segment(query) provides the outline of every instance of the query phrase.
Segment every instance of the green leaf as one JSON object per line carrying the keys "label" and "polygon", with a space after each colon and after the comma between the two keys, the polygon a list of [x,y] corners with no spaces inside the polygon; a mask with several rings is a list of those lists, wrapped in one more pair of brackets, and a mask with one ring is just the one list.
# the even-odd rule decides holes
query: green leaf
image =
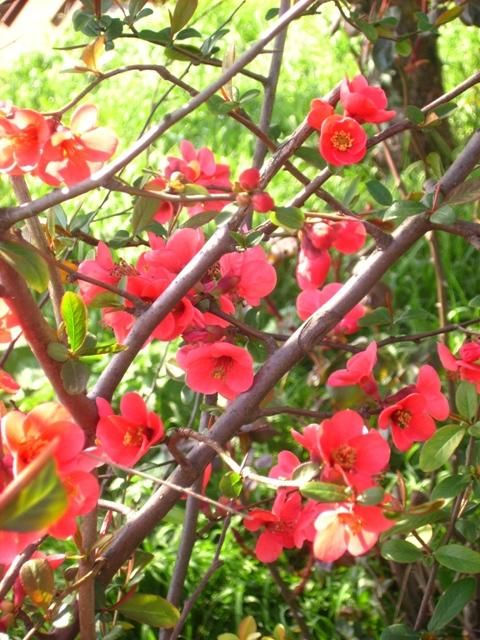
{"label": "green leaf", "polygon": [[374,25],[362,20],[357,20],[356,23],[357,28],[363,33],[370,42],[375,43],[378,38],[378,33],[376,28]]}
{"label": "green leaf", "polygon": [[383,543],[381,547],[381,554],[385,559],[400,563],[404,563],[406,564],[415,562],[421,560],[423,556],[421,550],[411,543],[405,540],[396,539],[392,539]]}
{"label": "green leaf", "polygon": [[47,265],[44,259],[32,248],[27,245],[8,241],[0,241],[0,256],[23,277],[28,285],[37,292],[44,292],[47,288],[49,281],[49,274]]}
{"label": "green leaf", "polygon": [[306,483],[310,481],[314,478],[319,475],[320,468],[318,464],[314,462],[306,462],[301,464],[295,468],[292,475],[292,479],[300,483]]}
{"label": "green leaf", "polygon": [[306,145],[301,147],[296,151],[294,155],[300,158],[309,164],[319,169],[325,168],[326,164],[324,160],[319,153],[318,148],[311,147]]}
{"label": "green leaf", "polygon": [[271,221],[278,226],[293,230],[302,228],[304,224],[304,214],[299,208],[293,207],[277,207],[275,211],[270,214]]}
{"label": "green leaf", "polygon": [[46,608],[52,601],[55,590],[54,576],[52,568],[46,559],[40,558],[35,559],[31,559],[24,563],[20,570],[20,580],[23,588],[34,604],[39,607]]}
{"label": "green leaf", "polygon": [[425,114],[421,110],[421,109],[413,105],[408,105],[405,110],[405,114],[408,120],[410,120],[413,124],[418,125],[422,124],[425,119]]}
{"label": "green leaf", "polygon": [[461,442],[465,434],[465,428],[459,425],[448,425],[438,430],[429,440],[424,443],[420,453],[419,466],[422,471],[429,472],[437,469],[446,463],[457,448]]}
{"label": "green leaf", "polygon": [[145,29],[138,32],[138,37],[149,42],[162,45],[166,45],[170,42],[171,38],[171,31],[169,27],[156,32],[152,30]]}
{"label": "green leaf", "polygon": [[74,360],[68,360],[61,366],[61,377],[66,391],[72,395],[77,395],[82,393],[85,391],[90,373],[89,368],[81,362]]}
{"label": "green leaf", "polygon": [[443,205],[432,214],[430,218],[431,222],[439,224],[453,224],[456,219],[456,215],[454,210],[448,205]]}
{"label": "green leaf", "polygon": [[475,438],[480,438],[480,423],[478,422],[477,422],[468,429],[468,434]]}
{"label": "green leaf", "polygon": [[394,624],[384,629],[380,637],[380,640],[417,640],[420,638],[420,634],[410,629],[407,625],[401,624]]}
{"label": "green leaf", "polygon": [[202,37],[202,34],[195,29],[193,28],[187,28],[177,33],[175,40],[176,38],[177,42],[179,40],[183,40],[191,38],[197,38]]}
{"label": "green leaf", "polygon": [[452,583],[441,596],[438,601],[428,625],[428,631],[438,631],[444,627],[460,613],[462,612],[466,604],[474,597],[476,584],[474,578],[465,578]]}
{"label": "green leaf", "polygon": [[313,499],[319,502],[341,502],[346,500],[350,494],[350,490],[346,487],[332,483],[312,481],[307,483],[300,487],[300,492],[304,497]]}
{"label": "green leaf", "polygon": [[411,43],[409,39],[402,39],[404,40],[400,40],[395,43],[395,49],[397,54],[403,57],[406,57],[410,55],[412,51],[412,47]]}
{"label": "green leaf", "polygon": [[135,235],[139,234],[147,228],[151,222],[161,203],[160,199],[157,199],[140,196],[135,202],[132,221],[132,234]]}
{"label": "green leaf", "polygon": [[238,636],[236,634],[228,633],[224,633],[217,636],[217,640],[238,640]]}
{"label": "green leaf", "polygon": [[371,196],[380,204],[384,206],[389,206],[392,204],[393,200],[392,196],[390,192],[380,181],[376,180],[372,180],[367,182],[366,186]]}
{"label": "green leaf", "polygon": [[480,178],[473,178],[468,180],[467,180],[449,192],[447,199],[450,204],[462,204],[476,201],[476,200],[480,199]]}
{"label": "green leaf", "polygon": [[177,44],[173,47],[167,47],[164,52],[165,57],[170,60],[190,61],[194,58],[202,58],[202,53],[200,49],[192,45],[184,44],[181,45]]}
{"label": "green leaf", "polygon": [[190,20],[197,8],[198,4],[198,0],[177,0],[173,14],[170,15],[171,28],[172,34],[176,33],[182,29]]}
{"label": "green leaf", "polygon": [[393,220],[398,218],[402,219],[425,212],[427,207],[421,202],[410,200],[402,200],[393,203],[385,212],[383,220]]}
{"label": "green leaf", "polygon": [[451,570],[463,573],[472,574],[480,573],[480,553],[464,546],[459,544],[449,544],[444,546],[439,547],[433,554],[435,558],[441,565],[446,567]]}
{"label": "green leaf", "polygon": [[456,406],[458,411],[462,417],[469,421],[473,421],[476,418],[478,410],[478,397],[476,387],[472,384],[465,381],[461,381],[458,386],[456,392]]}
{"label": "green leaf", "polygon": [[75,353],[81,348],[85,340],[87,333],[87,309],[83,300],[78,294],[69,291],[65,293],[62,299],[60,311],[63,319],[67,336],[69,341],[70,349]]}
{"label": "green leaf", "polygon": [[127,349],[129,347],[113,342],[115,343],[102,344],[93,346],[90,348],[84,348],[79,352],[78,357],[81,358],[95,356],[100,356],[108,354],[113,354],[118,353]]}
{"label": "green leaf", "polygon": [[434,24],[437,27],[452,21],[461,15],[465,8],[462,4],[461,6],[457,6],[447,10],[443,11],[436,19]]}
{"label": "green leaf", "polygon": [[357,501],[361,504],[367,506],[371,506],[376,505],[382,502],[384,498],[385,492],[383,488],[379,486],[375,486],[367,489],[357,496]]}
{"label": "green leaf", "polygon": [[453,498],[459,495],[462,490],[469,484],[470,478],[465,473],[464,475],[456,474],[445,478],[436,485],[433,490],[431,496],[432,500]]}
{"label": "green leaf", "polygon": [[448,117],[453,111],[457,109],[458,105],[452,102],[448,102],[450,103],[445,103],[440,105],[432,110],[431,113],[435,113],[438,119],[442,119]]}
{"label": "green leaf", "polygon": [[215,94],[208,99],[206,104],[209,109],[213,113],[217,115],[226,115],[231,111],[239,107],[239,103],[235,101],[226,101],[219,95]]}
{"label": "green leaf", "polygon": [[52,524],[63,514],[67,506],[67,498],[65,489],[56,472],[56,466],[53,460],[49,459],[46,464],[42,467],[33,480],[26,485],[0,513],[0,530],[23,532],[38,531]]}
{"label": "green leaf", "polygon": [[178,609],[162,597],[156,595],[137,593],[121,604],[116,608],[120,613],[126,617],[146,625],[162,628],[171,628],[175,626],[180,616]]}
{"label": "green leaf", "polygon": [[67,347],[62,343],[57,342],[53,342],[48,344],[47,348],[47,352],[50,358],[58,362],[66,362],[69,358],[69,351]]}
{"label": "green leaf", "polygon": [[242,490],[243,486],[243,480],[240,474],[234,471],[227,471],[220,480],[219,487],[222,494],[229,498],[237,498],[240,494]]}
{"label": "green leaf", "polygon": [[386,325],[392,323],[392,319],[388,309],[385,307],[378,307],[358,320],[358,325],[362,327],[366,327],[376,325]]}

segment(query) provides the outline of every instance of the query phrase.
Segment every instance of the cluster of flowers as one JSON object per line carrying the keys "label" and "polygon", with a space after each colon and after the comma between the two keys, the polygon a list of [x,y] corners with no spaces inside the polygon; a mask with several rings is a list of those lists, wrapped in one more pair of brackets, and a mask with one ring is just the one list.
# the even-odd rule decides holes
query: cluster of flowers
{"label": "cluster of flowers", "polygon": [[[238,181],[233,184],[230,179],[230,169],[228,165],[216,163],[214,155],[210,149],[203,147],[197,150],[189,140],[183,140],[179,145],[181,157],[168,156],[160,162],[158,174],[144,185],[145,190],[167,192],[181,195],[187,191],[189,187],[200,187],[204,189],[206,195],[210,194],[235,193],[239,204],[251,204],[255,211],[265,213],[273,209],[275,204],[271,196],[260,188],[260,174],[257,168],[246,169],[240,173]],[[178,205],[168,201],[162,201],[152,218],[161,224],[171,220],[178,213]],[[188,214],[192,216],[205,211],[219,211],[229,202],[222,200],[214,200],[196,204],[187,208]]]}
{"label": "cluster of flowers", "polygon": [[[366,241],[366,234],[364,226],[360,221],[351,218],[338,221],[326,219],[312,224],[305,224],[300,234],[300,244],[296,276],[297,282],[302,291],[297,298],[296,305],[298,315],[304,321],[328,301],[342,287],[341,283],[333,282],[320,289],[326,280],[331,264],[329,249],[333,248],[343,254],[353,254],[360,250]],[[334,333],[349,334],[358,330],[358,321],[365,313],[364,305],[358,304],[348,313],[334,329]]]}
{"label": "cluster of flowers", "polygon": [[[392,521],[385,517],[384,511],[392,500],[389,496],[383,497],[381,505],[362,505],[361,494],[378,486],[376,477],[387,468],[390,457],[390,449],[386,439],[389,428],[394,445],[401,451],[407,451],[413,443],[428,440],[435,432],[435,420],[445,420],[449,414],[448,401],[441,391],[440,381],[436,372],[430,365],[420,367],[417,382],[382,400],[372,371],[376,363],[377,345],[373,342],[363,351],[350,358],[345,369],[333,372],[326,383],[331,386],[358,385],[375,400],[379,408],[378,425],[381,431],[367,428],[361,415],[351,410],[341,410],[319,424],[310,424],[300,433],[292,431],[293,438],[308,451],[311,461],[319,465],[319,480],[345,487],[349,499],[336,503],[323,503],[310,500],[304,502],[297,489],[283,488],[279,490],[271,511],[254,508],[245,521],[245,527],[251,531],[263,530],[256,543],[256,555],[260,561],[269,562],[276,560],[284,548],[302,547],[305,542],[313,543],[314,557],[325,562],[334,562],[347,551],[354,556],[366,553],[376,542],[380,534],[392,525]],[[293,478],[296,470],[302,463],[291,451],[281,451],[277,464],[270,472],[270,477],[288,480]]]}
{"label": "cluster of flowers", "polygon": [[118,138],[110,129],[97,126],[97,108],[90,104],[85,104],[77,108],[72,115],[70,127],[65,126],[58,118],[44,116],[39,112],[29,109],[22,109],[11,105],[1,104],[0,109],[0,172],[11,175],[34,174],[51,186],[71,185],[89,177],[93,172],[101,168],[106,161],[114,154],[118,144]]}
{"label": "cluster of flowers", "polygon": [[440,343],[438,346],[438,354],[442,364],[446,370],[458,375],[461,380],[464,380],[476,385],[477,392],[480,392],[480,345],[478,341],[465,341],[459,350],[459,358],[456,358],[444,344]]}
{"label": "cluster of flowers", "polygon": [[342,83],[340,89],[340,102],[344,110],[343,116],[334,113],[333,107],[326,101],[319,99],[312,100],[310,111],[308,115],[308,122],[311,127],[320,131],[319,144],[319,151],[325,161],[335,166],[349,165],[360,162],[365,156],[367,149],[367,134],[360,124],[365,123],[381,123],[391,120],[395,115],[395,111],[387,110],[387,99],[383,90],[376,86],[369,86],[368,82],[364,76],[358,75],[350,81],[346,78]]}
{"label": "cluster of flowers", "polygon": [[[253,381],[253,362],[249,353],[243,348],[232,343],[232,329],[229,322],[209,311],[202,311],[199,307],[205,300],[216,303],[223,313],[234,313],[236,303],[258,306],[262,298],[270,294],[276,285],[276,273],[262,248],[257,246],[244,251],[225,254],[152,331],[151,338],[168,341],[182,336],[186,343],[177,353],[178,364],[186,373],[186,382],[192,390],[203,393],[218,393],[229,399],[248,389]],[[123,262],[115,264],[108,248],[103,242],[98,245],[95,259],[81,262],[79,272],[106,283],[117,286],[123,278],[125,290],[148,305],[154,302],[189,261],[201,250],[205,241],[203,232],[199,229],[183,228],[173,233],[167,241],[153,234],[149,234],[150,249],[141,254],[134,266]],[[123,308],[107,307],[102,310],[104,323],[113,329],[118,342],[123,343],[135,320],[135,305],[127,299]],[[88,305],[106,291],[99,286],[80,280],[80,293]]]}

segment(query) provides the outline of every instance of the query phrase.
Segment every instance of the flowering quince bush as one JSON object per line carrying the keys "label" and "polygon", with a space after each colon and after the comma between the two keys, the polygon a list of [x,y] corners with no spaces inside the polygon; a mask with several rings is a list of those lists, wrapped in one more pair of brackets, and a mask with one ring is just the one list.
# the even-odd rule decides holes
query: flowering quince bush
{"label": "flowering quince bush", "polygon": [[[239,55],[226,37],[237,10],[218,28],[201,14],[197,0],[167,1],[168,9],[135,0],[125,3],[84,2],[72,17],[84,65],[73,70],[94,78],[51,112],[0,101],[0,174],[12,204],[0,210],[0,470],[0,631],[12,638],[150,638],[158,627],[161,639],[215,637],[224,640],[373,637],[385,640],[478,636],[479,521],[480,355],[478,301],[451,310],[447,278],[463,275],[448,255],[453,274],[446,272],[438,236],[458,236],[477,250],[480,228],[469,206],[479,195],[480,134],[470,129],[448,162],[433,150],[408,164],[408,140],[432,142],[459,98],[480,81],[478,73],[429,103],[408,105],[409,75],[423,65],[415,46],[465,14],[463,3],[431,16],[418,10],[415,29],[401,29],[399,3],[373,3],[367,15],[353,2],[331,3],[337,29],[353,28],[362,48],[357,73],[341,73],[321,98],[313,87],[298,87],[303,109],[289,115],[288,130],[273,126],[272,114],[283,98],[280,70],[291,46],[289,25],[324,18],[319,0],[284,2],[267,13],[264,32]],[[227,546],[275,582],[276,616],[258,624],[247,608],[227,630],[229,615],[219,625],[187,627],[226,557]],[[161,100],[151,94],[142,132],[123,132],[111,108],[91,92],[116,76],[132,72],[155,71],[170,88]],[[363,575],[370,603],[380,601],[376,622],[343,629],[322,613],[328,632],[317,634],[318,611],[307,616],[309,598],[339,575],[356,582]],[[412,259],[409,249],[429,242],[434,265],[430,279],[418,268],[413,277],[439,293],[416,310],[383,280]],[[121,35],[149,44],[154,62],[100,69],[99,55],[118,46]],[[394,41],[402,61],[403,95],[399,95],[395,73],[374,73],[381,47]],[[202,541],[210,532],[215,542],[212,560],[189,594],[182,593]],[[173,506],[183,516],[172,566],[158,556]],[[208,133],[228,120],[237,139],[252,135],[248,159]],[[96,191],[103,199],[92,213],[79,213]],[[150,587],[159,566],[169,574],[157,589]],[[427,313],[427,324],[416,324],[405,312]],[[165,101],[173,89],[182,95],[177,109]],[[34,355],[36,375],[28,377],[27,351]],[[271,53],[271,70],[259,71],[264,53]],[[195,67],[202,68],[203,86],[195,86]]]}

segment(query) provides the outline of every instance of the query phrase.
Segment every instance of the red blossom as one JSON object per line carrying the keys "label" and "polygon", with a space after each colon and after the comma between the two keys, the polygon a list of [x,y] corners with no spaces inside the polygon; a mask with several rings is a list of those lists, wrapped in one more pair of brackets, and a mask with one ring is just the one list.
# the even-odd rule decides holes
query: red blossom
{"label": "red blossom", "polygon": [[250,388],[253,382],[253,362],[249,353],[244,349],[227,342],[215,342],[210,344],[196,345],[188,345],[180,349],[177,353],[177,361],[179,365],[186,373],[186,384],[194,391],[207,394],[218,393],[230,400]]}
{"label": "red blossom", "polygon": [[319,99],[314,99],[311,103],[309,112],[307,117],[307,121],[310,126],[316,130],[320,130],[323,122],[327,117],[331,116],[334,112],[333,107],[327,102],[323,100]]}
{"label": "red blossom", "polygon": [[20,388],[20,386],[11,375],[2,369],[0,369],[0,389],[8,393],[16,393]]}
{"label": "red blossom", "polygon": [[359,385],[365,393],[375,396],[378,395],[377,384],[373,376],[373,369],[377,361],[377,347],[376,342],[371,342],[367,349],[352,356],[347,362],[346,369],[336,371],[330,375],[327,381],[327,385],[336,387],[343,386]]}
{"label": "red blossom", "polygon": [[337,115],[332,115],[324,120],[321,129],[319,143],[319,151],[325,161],[335,166],[339,166],[352,164],[360,162],[365,156],[367,149],[366,147],[367,137],[365,132],[355,119],[348,117],[344,117]]}
{"label": "red blossom", "polygon": [[412,393],[382,411],[379,416],[379,427],[383,429],[391,427],[392,439],[396,447],[401,451],[406,451],[411,447],[414,442],[422,442],[427,440],[435,433],[435,423],[428,411],[427,402],[424,396],[417,393]]}
{"label": "red blossom", "polygon": [[419,370],[416,386],[416,391],[425,398],[428,413],[436,420],[445,420],[449,417],[450,410],[447,397],[441,391],[441,383],[437,373],[430,365],[423,365]]}
{"label": "red blossom", "polygon": [[459,351],[460,358],[456,358],[446,346],[441,343],[437,346],[439,358],[444,368],[448,371],[454,372],[458,374],[461,380],[464,380],[476,385],[477,392],[480,392],[480,343],[465,341]]}
{"label": "red blossom", "polygon": [[269,263],[265,252],[263,248],[256,246],[241,252],[228,253],[221,257],[219,262],[221,277],[217,287],[223,292],[244,299],[250,306],[258,306],[262,298],[270,294],[275,287],[277,279],[274,267]]}
{"label": "red blossom", "polygon": [[390,528],[394,523],[385,517],[380,507],[372,506],[364,506],[356,504],[343,504],[335,508],[323,511],[316,519],[315,524],[316,534],[313,547],[315,557],[319,560],[325,562],[334,562],[344,555],[347,551],[354,556],[359,556],[368,552],[376,543],[380,534]]}
{"label": "red blossom", "polygon": [[299,255],[296,271],[296,279],[299,286],[302,290],[316,289],[324,284],[330,268],[331,262],[330,256],[327,251],[318,251],[314,257],[310,257],[305,251],[301,249]]}
{"label": "red blossom", "polygon": [[14,329],[19,329],[18,319],[16,315],[9,307],[3,298],[0,298],[0,344],[7,344],[12,341],[14,334],[18,333],[18,331],[11,331]]}
{"label": "red blossom", "polygon": [[[172,202],[165,200],[158,200],[158,207],[153,216],[153,219],[161,224],[168,222],[174,215],[176,208]],[[157,176],[145,184],[143,188],[146,190],[157,192],[165,191],[168,187],[167,180],[161,176]]]}
{"label": "red blossom", "polygon": [[[341,283],[330,283],[320,290],[310,289],[301,292],[297,298],[296,305],[298,316],[303,320],[307,319],[330,300],[343,286]],[[365,313],[364,305],[358,304],[352,308],[334,328],[333,331],[338,334],[351,334],[358,330],[358,321]]]}
{"label": "red blossom", "polygon": [[50,136],[50,125],[48,120],[38,112],[30,109],[20,109],[14,108],[9,117],[0,116],[0,173],[7,173],[11,175],[19,175],[33,170],[37,165],[42,151]]}
{"label": "red blossom", "polygon": [[114,154],[118,144],[118,140],[116,136],[110,129],[97,126],[97,108],[90,104],[84,104],[77,108],[72,115],[70,128],[58,123],[49,140],[45,145],[35,172],[44,182],[53,186],[59,186],[64,183],[70,186],[88,178],[94,172],[101,168],[106,161]]}
{"label": "red blossom", "polygon": [[155,444],[162,440],[165,434],[163,424],[159,416],[148,410],[144,401],[138,393],[131,392],[124,395],[120,403],[120,415],[114,414],[111,405],[101,397],[96,400],[100,418],[97,427],[96,436],[101,448],[113,462],[127,466],[132,466]]}
{"label": "red blossom", "polygon": [[366,122],[375,123],[379,123],[389,121],[396,115],[395,111],[384,110],[387,105],[387,98],[384,91],[379,87],[369,85],[367,79],[361,75],[357,75],[349,82],[347,78],[342,82],[340,90],[340,101],[345,110],[346,115],[356,119],[360,123]]}
{"label": "red blossom", "polygon": [[250,168],[241,172],[238,179],[238,182],[241,188],[246,191],[253,191],[259,187],[260,179],[260,171],[256,168]]}
{"label": "red blossom", "polygon": [[[115,264],[111,255],[109,247],[103,242],[99,242],[96,251],[95,259],[85,260],[81,262],[78,268],[79,273],[104,283],[116,286],[125,275],[135,273],[134,269],[124,262],[119,264]],[[78,281],[81,295],[86,304],[90,304],[98,295],[104,294],[108,291],[99,285],[90,283],[79,279]]]}

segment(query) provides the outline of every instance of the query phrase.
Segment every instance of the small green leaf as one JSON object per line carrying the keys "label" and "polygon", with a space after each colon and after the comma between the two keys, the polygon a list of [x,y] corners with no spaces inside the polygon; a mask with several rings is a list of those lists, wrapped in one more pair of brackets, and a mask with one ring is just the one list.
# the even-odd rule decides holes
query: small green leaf
{"label": "small green leaf", "polygon": [[146,625],[161,628],[171,628],[175,626],[180,616],[178,609],[165,599],[157,595],[137,593],[132,596],[117,607],[117,610],[126,617]]}
{"label": "small green leaf", "polygon": [[300,483],[306,483],[312,480],[319,474],[320,468],[318,464],[314,462],[305,462],[294,469],[292,476],[292,480],[294,480]]}
{"label": "small green leaf", "polygon": [[50,358],[58,362],[66,362],[69,358],[69,351],[67,347],[62,343],[57,342],[53,342],[48,344],[47,348],[47,352]]}
{"label": "small green leaf", "polygon": [[182,29],[190,20],[197,8],[198,4],[198,0],[177,0],[173,14],[170,15],[171,29],[172,34],[176,33]]}
{"label": "small green leaf", "polygon": [[204,211],[189,218],[185,223],[181,225],[181,228],[199,228],[204,225],[215,219],[219,212],[217,211]]}
{"label": "small green leaf", "polygon": [[461,381],[458,386],[456,392],[456,406],[458,411],[462,417],[469,421],[473,421],[476,418],[478,410],[478,397],[475,385],[465,381]]}
{"label": "small green leaf", "polygon": [[318,148],[311,147],[306,145],[301,147],[296,151],[294,155],[300,158],[309,164],[319,169],[325,168],[326,164],[324,160],[319,153]]}
{"label": "small green leaf", "polygon": [[367,506],[371,506],[376,505],[382,502],[384,498],[385,492],[383,488],[379,486],[375,486],[368,489],[364,491],[358,495],[357,500],[360,504]]}
{"label": "small green leaf", "polygon": [[243,486],[243,480],[240,474],[236,472],[232,471],[227,471],[220,480],[219,487],[222,494],[229,498],[237,498],[240,494],[242,490]]}
{"label": "small green leaf", "polygon": [[427,207],[421,202],[410,200],[402,200],[393,203],[385,212],[383,219],[386,220],[393,220],[398,218],[402,219],[425,212]]}
{"label": "small green leaf", "polygon": [[0,256],[23,277],[28,285],[36,291],[41,293],[46,290],[49,282],[49,274],[47,265],[44,259],[33,249],[26,244],[22,244],[9,241],[0,241]]}
{"label": "small green leaf", "polygon": [[238,636],[236,634],[228,633],[224,633],[217,636],[217,640],[238,640]]}
{"label": "small green leaf", "polygon": [[413,105],[406,106],[405,114],[408,120],[410,120],[413,124],[418,125],[422,124],[425,119],[425,114],[417,107]]}
{"label": "small green leaf", "polygon": [[439,224],[453,224],[456,219],[456,215],[454,210],[448,205],[443,205],[432,214],[430,218],[431,222]]}
{"label": "small green leaf", "polygon": [[69,341],[70,349],[75,353],[81,348],[85,340],[87,333],[87,309],[83,300],[78,294],[69,291],[65,293],[62,299],[60,311],[63,319],[67,336]]}
{"label": "small green leaf", "polygon": [[457,6],[444,11],[437,17],[434,24],[437,27],[452,21],[461,15],[465,8],[462,4],[461,6]]}
{"label": "small green leaf", "polygon": [[440,596],[428,625],[428,630],[436,632],[444,627],[460,613],[464,610],[465,605],[474,597],[476,583],[473,578],[464,578],[453,583],[448,587],[444,593]]}
{"label": "small green leaf", "polygon": [[165,57],[170,60],[190,61],[194,58],[202,58],[202,53],[199,48],[192,45],[184,44],[181,45],[177,44],[175,46],[165,48],[164,53]]}
{"label": "small green leaf", "polygon": [[37,607],[46,608],[52,601],[55,590],[54,576],[52,568],[46,559],[40,558],[27,560],[20,570],[20,580],[23,588],[32,601]]}
{"label": "small green leaf", "polygon": [[457,109],[458,105],[452,102],[451,102],[440,105],[432,110],[432,114],[433,113],[440,119],[448,117],[453,111]]}
{"label": "small green leaf", "polygon": [[220,115],[222,116],[227,114],[234,109],[238,108],[239,103],[235,101],[226,101],[219,95],[215,94],[207,100],[207,107],[216,115]]}
{"label": "small green leaf", "polygon": [[52,524],[64,513],[67,505],[67,499],[65,489],[56,472],[56,465],[50,458],[30,483],[26,485],[0,513],[0,530],[23,532],[38,531]]}
{"label": "small green leaf", "polygon": [[356,25],[359,30],[363,33],[370,42],[375,43],[378,38],[378,33],[376,28],[374,25],[362,20],[357,20]]}
{"label": "small green leaf", "polygon": [[468,429],[468,434],[477,439],[480,438],[480,422],[477,422]]}
{"label": "small green leaf", "polygon": [[463,475],[457,474],[445,478],[436,485],[433,490],[431,496],[432,500],[453,498],[459,495],[464,488],[469,484],[470,480],[467,474]]}
{"label": "small green leaf", "polygon": [[428,472],[436,470],[445,464],[460,444],[465,434],[465,429],[459,425],[448,425],[438,430],[429,440],[424,443],[420,453],[419,466],[422,471]]}
{"label": "small green leaf", "polygon": [[136,235],[142,232],[148,227],[161,204],[161,200],[157,199],[141,196],[137,198],[135,203],[132,221],[132,234]]}
{"label": "small green leaf", "polygon": [[346,500],[350,494],[350,490],[346,487],[332,483],[320,482],[313,481],[307,483],[300,487],[300,492],[304,497],[313,499],[319,502],[341,502]]}
{"label": "small green leaf", "polygon": [[401,624],[394,624],[384,629],[380,637],[380,640],[417,640],[420,638],[420,634],[410,629],[407,625]]}
{"label": "small green leaf", "polygon": [[137,36],[141,39],[157,44],[163,45],[167,45],[171,40],[171,31],[169,27],[156,32],[152,30],[146,29],[140,31]]}
{"label": "small green leaf", "polygon": [[384,206],[389,206],[392,204],[393,200],[392,196],[390,192],[380,181],[376,180],[371,180],[365,184],[371,196],[380,204]]}
{"label": "small green leaf", "polygon": [[284,227],[288,229],[301,229],[304,224],[304,214],[299,208],[293,207],[277,207],[275,211],[270,216],[271,221],[278,226]]}
{"label": "small green leaf", "polygon": [[395,49],[397,54],[403,57],[407,57],[411,54],[412,50],[412,46],[410,40],[408,39],[402,39],[404,40],[400,40],[395,43]]}
{"label": "small green leaf", "polygon": [[423,555],[420,549],[415,546],[411,543],[405,540],[396,539],[392,539],[383,543],[381,547],[381,554],[385,559],[400,563],[404,563],[406,564],[415,562],[421,560]]}
{"label": "small green leaf", "polygon": [[463,573],[472,574],[480,573],[480,553],[462,545],[458,544],[449,544],[444,546],[439,547],[433,554],[435,558],[441,565],[446,567],[451,570]]}
{"label": "small green leaf", "polygon": [[385,307],[378,307],[358,320],[358,325],[362,327],[366,327],[376,325],[386,325],[392,323],[392,319],[388,309]]}
{"label": "small green leaf", "polygon": [[78,353],[78,357],[80,358],[95,356],[100,356],[108,354],[113,354],[118,353],[127,349],[127,346],[116,343],[110,343],[106,344],[102,344],[93,346],[90,348],[84,348]]}
{"label": "small green leaf", "polygon": [[89,368],[81,362],[74,360],[68,360],[61,366],[61,375],[63,383],[67,392],[72,395],[77,395],[82,393],[85,391],[90,373]]}

